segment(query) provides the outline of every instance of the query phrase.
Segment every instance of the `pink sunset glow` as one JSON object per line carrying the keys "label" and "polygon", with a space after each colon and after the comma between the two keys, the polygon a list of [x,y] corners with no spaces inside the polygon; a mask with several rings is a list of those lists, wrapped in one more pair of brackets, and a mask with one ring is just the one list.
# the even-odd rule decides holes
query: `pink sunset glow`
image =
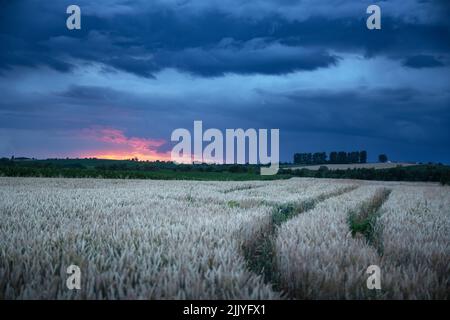
{"label": "pink sunset glow", "polygon": [[124,131],[112,128],[91,128],[82,130],[81,135],[83,139],[91,139],[100,142],[102,145],[96,150],[82,151],[80,157],[87,158],[95,157],[101,159],[111,159],[118,160],[136,158],[140,160],[157,161],[155,160],[166,161],[171,161],[170,155],[170,151],[159,151],[160,147],[166,144],[166,141],[162,139],[156,139],[136,137],[129,137],[125,135]]}

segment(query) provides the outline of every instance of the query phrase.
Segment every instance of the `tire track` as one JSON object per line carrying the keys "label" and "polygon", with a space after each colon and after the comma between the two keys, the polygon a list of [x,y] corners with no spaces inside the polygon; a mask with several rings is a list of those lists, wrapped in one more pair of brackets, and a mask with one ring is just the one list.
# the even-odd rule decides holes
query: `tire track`
{"label": "tire track", "polygon": [[281,291],[278,273],[275,266],[275,256],[276,254],[274,242],[276,238],[278,228],[284,223],[302,213],[311,210],[319,203],[329,199],[352,191],[360,187],[356,185],[351,185],[335,191],[323,194],[315,198],[306,200],[298,203],[292,203],[274,206],[271,222],[262,230],[256,235],[254,241],[245,245],[243,249],[245,259],[246,259],[248,268],[253,272],[261,275],[266,283],[270,283],[274,290]]}

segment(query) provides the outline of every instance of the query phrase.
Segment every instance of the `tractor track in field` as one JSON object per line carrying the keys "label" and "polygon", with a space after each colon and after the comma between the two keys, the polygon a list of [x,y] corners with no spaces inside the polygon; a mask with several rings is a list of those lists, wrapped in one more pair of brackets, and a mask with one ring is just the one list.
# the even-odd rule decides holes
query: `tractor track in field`
{"label": "tractor track in field", "polygon": [[275,253],[274,241],[276,238],[278,229],[282,224],[299,215],[314,208],[317,204],[334,197],[353,191],[360,186],[352,185],[333,192],[323,194],[315,198],[295,203],[289,203],[281,205],[275,205],[273,210],[270,224],[266,225],[264,229],[260,231],[252,242],[244,246],[243,251],[249,270],[262,276],[265,283],[271,284],[274,290],[281,291],[278,273],[275,263]]}

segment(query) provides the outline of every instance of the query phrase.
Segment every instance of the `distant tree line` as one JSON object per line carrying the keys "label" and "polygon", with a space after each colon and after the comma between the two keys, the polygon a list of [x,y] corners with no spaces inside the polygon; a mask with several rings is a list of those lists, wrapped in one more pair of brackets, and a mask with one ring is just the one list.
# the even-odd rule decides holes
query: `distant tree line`
{"label": "distant tree line", "polygon": [[337,152],[336,151],[330,152],[329,157],[326,152],[306,153],[298,153],[294,154],[294,164],[312,165],[331,164],[342,164],[363,163],[367,163],[367,151],[359,151],[347,152],[343,151]]}
{"label": "distant tree line", "polygon": [[439,182],[443,185],[450,185],[450,167],[439,164],[432,164],[430,165],[421,165],[405,167],[400,166],[386,169],[363,168],[359,168],[340,170],[330,170],[325,166],[321,166],[320,170],[310,170],[305,168],[292,170],[293,169],[280,169],[279,174],[283,175],[288,174],[298,177],[330,178],[333,179],[351,179],[368,180],[391,181],[411,181],[434,182]]}
{"label": "distant tree line", "polygon": [[[202,173],[235,174],[247,174],[258,179],[260,171],[260,165],[244,165],[228,164],[224,165],[212,164],[176,164],[172,162],[164,162],[158,161],[152,162],[136,161],[135,159],[125,160],[103,160],[91,158],[89,159],[56,159],[20,161],[16,158],[0,158],[0,176],[15,176],[72,177],[98,177],[119,178],[123,177],[144,178],[151,178],[155,176],[161,178],[167,175],[171,178],[176,178],[176,173],[192,173],[193,175]],[[157,173],[164,173],[163,175]]]}
{"label": "distant tree line", "polygon": [[19,177],[56,177],[79,178],[144,179],[154,179],[213,180],[260,180],[283,179],[296,177],[335,178],[392,181],[419,181],[440,182],[444,185],[450,185],[450,166],[439,164],[420,165],[405,167],[398,167],[386,169],[360,168],[341,170],[330,170],[325,164],[318,170],[281,168],[276,176],[260,176],[260,165],[242,165],[182,164],[178,165],[168,162],[147,162],[100,160],[93,159],[67,160],[33,160],[21,161],[5,158],[0,158],[0,176]]}

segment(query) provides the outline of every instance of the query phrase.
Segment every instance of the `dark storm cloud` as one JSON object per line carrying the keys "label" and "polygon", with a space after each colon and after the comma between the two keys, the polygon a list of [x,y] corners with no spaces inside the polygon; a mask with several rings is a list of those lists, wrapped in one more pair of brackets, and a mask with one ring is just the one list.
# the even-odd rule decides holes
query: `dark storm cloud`
{"label": "dark storm cloud", "polygon": [[45,46],[37,44],[31,45],[24,39],[12,37],[8,35],[0,34],[0,42],[3,48],[0,54],[0,69],[11,70],[14,66],[37,67],[43,65],[50,67],[58,71],[67,72],[71,70],[74,66],[60,58],[55,58],[48,54],[47,48]]}
{"label": "dark storm cloud", "polygon": [[[48,143],[55,135],[54,150],[76,150],[79,142],[67,137],[73,132],[96,126],[124,131],[128,137],[168,139],[172,130],[181,127],[191,129],[193,120],[203,120],[206,127],[227,128],[281,128],[282,160],[290,160],[293,152],[362,148],[397,155],[397,159],[409,160],[404,155],[415,155],[415,150],[427,150],[438,161],[450,161],[449,141],[450,115],[449,83],[441,74],[448,70],[450,47],[449,1],[443,0],[379,1],[382,8],[382,31],[369,31],[366,27],[366,7],[373,1],[259,0],[246,1],[238,0],[134,1],[116,0],[38,1],[24,0],[0,1],[0,90],[0,153],[42,149],[41,154],[51,151]],[[82,30],[69,32],[66,27],[66,7],[74,2],[82,7]],[[8,148],[2,150],[4,141],[8,141]]]}
{"label": "dark storm cloud", "polygon": [[[288,16],[289,11],[310,9],[314,12],[314,6],[296,1],[270,1],[241,4],[235,1],[236,9],[219,5],[206,7],[201,1],[173,2],[144,2],[116,1],[80,2],[88,8],[82,12],[82,31],[68,31],[65,26],[67,0],[54,3],[21,0],[3,5],[0,38],[4,46],[0,54],[0,69],[22,66],[35,67],[44,65],[62,72],[73,70],[76,58],[88,62],[100,63],[144,77],[154,77],[158,71],[171,68],[201,76],[219,76],[227,73],[248,74],[283,74],[298,71],[329,67],[336,64],[339,58],[329,52],[360,52],[367,56],[386,55],[403,59],[412,55],[436,54],[447,55],[450,50],[450,32],[445,20],[437,19],[420,23],[415,23],[389,11],[383,13],[383,29],[379,32],[371,32],[365,28],[365,5],[347,2],[350,12],[360,12],[359,15],[348,15],[333,8],[334,1],[329,2],[328,10],[319,11],[302,19],[293,19]],[[231,41],[228,47],[223,47],[223,41]],[[442,2],[436,2],[444,7],[448,7]],[[259,47],[255,48],[255,42],[259,41]],[[246,5],[251,7],[245,11]],[[274,10],[280,7],[284,10]]]}
{"label": "dark storm cloud", "polygon": [[[352,90],[333,91],[329,90],[303,90],[281,93],[259,92],[261,96],[270,101],[269,105],[277,107],[277,113],[270,113],[270,121],[282,123],[285,130],[299,133],[304,132],[328,133],[332,135],[346,134],[352,136],[363,136],[369,138],[384,139],[391,142],[411,142],[422,143],[426,141],[429,145],[441,145],[450,139],[450,124],[449,93],[440,96],[407,88],[387,89],[356,88]],[[269,113],[261,112],[262,117],[269,115]]]}
{"label": "dark storm cloud", "polygon": [[337,64],[338,56],[328,54],[324,51],[314,50],[304,50],[282,46],[278,44],[267,44],[257,41],[253,43],[248,42],[243,45],[231,45],[221,46],[206,50],[197,48],[184,50],[181,54],[170,52],[165,52],[158,54],[155,58],[156,61],[160,61],[159,65],[163,65],[198,75],[207,76],[220,76],[227,73],[250,74],[258,74],[277,75],[291,73],[296,71],[307,70],[309,71]]}
{"label": "dark storm cloud", "polygon": [[[158,127],[157,133],[161,136],[168,136],[172,127],[191,127],[194,120],[202,119],[207,127],[228,128],[231,120],[234,127],[280,127],[285,132],[294,132],[298,134],[311,132],[334,135],[345,134],[377,139],[383,139],[396,142],[413,142],[435,145],[445,143],[450,135],[450,110],[448,106],[450,93],[437,94],[410,88],[378,89],[363,87],[341,90],[299,90],[280,92],[258,90],[257,94],[267,102],[263,104],[256,104],[254,100],[247,102],[229,104],[215,100],[202,105],[194,104],[180,97],[171,99],[163,97],[147,97],[102,87],[84,86],[73,86],[57,94],[62,98],[56,102],[50,97],[55,105],[65,105],[66,109],[55,113],[55,107],[50,107],[46,116],[49,122],[66,118],[65,125],[78,127],[69,120],[80,112],[90,114],[90,109],[95,105],[96,109],[94,118],[89,118],[83,126],[88,126],[97,123],[108,123],[121,126],[128,122],[134,125],[140,134],[144,134],[148,129],[139,119],[151,119],[152,128]],[[169,130],[153,121],[157,119],[159,123],[171,124]],[[172,116],[175,111],[177,115],[176,120]],[[137,121],[142,123],[136,126]]]}
{"label": "dark storm cloud", "polygon": [[409,57],[403,61],[403,65],[412,68],[418,68],[416,69],[424,68],[428,68],[444,66],[444,64],[433,56],[425,55],[417,55],[415,56]]}
{"label": "dark storm cloud", "polygon": [[73,85],[63,92],[58,93],[58,95],[65,98],[74,99],[81,101],[87,101],[85,100],[96,101],[106,101],[109,103],[112,101],[117,101],[117,99],[129,96],[125,92],[121,92],[109,88],[94,86],[85,86]]}

